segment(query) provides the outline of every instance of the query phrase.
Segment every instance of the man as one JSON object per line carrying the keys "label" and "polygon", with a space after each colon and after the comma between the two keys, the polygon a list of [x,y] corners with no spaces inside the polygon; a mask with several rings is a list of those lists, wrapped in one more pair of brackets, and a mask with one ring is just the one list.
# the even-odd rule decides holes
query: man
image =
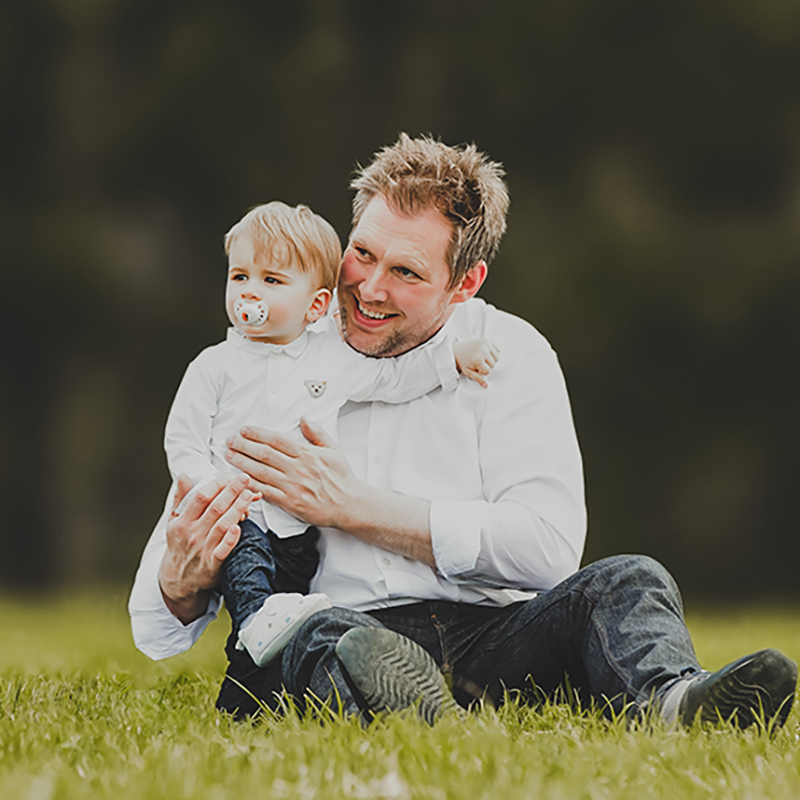
{"label": "man", "polygon": [[[447,331],[460,338],[489,337],[502,354],[487,391],[463,382],[455,393],[435,392],[405,405],[350,404],[340,412],[340,446],[305,424],[306,445],[263,429],[247,428],[230,442],[229,461],[251,477],[206,486],[180,513],[166,511],[145,552],[129,604],[137,646],[156,659],[188,649],[218,610],[218,567],[237,540],[239,520],[255,490],[296,517],[321,528],[320,565],[311,590],[327,593],[338,607],[310,617],[279,658],[261,670],[228,643],[230,667],[217,704],[242,715],[257,710],[252,695],[270,704],[282,686],[295,696],[336,697],[349,713],[401,707],[421,698],[422,715],[433,720],[449,702],[441,672],[451,674],[454,698],[463,706],[480,699],[501,703],[505,690],[552,695],[567,682],[586,701],[607,702],[612,710],[654,708],[671,720],[733,718],[744,727],[761,713],[783,725],[791,706],[797,678],[796,666],[777,651],[761,651],[711,674],[700,670],[683,617],[679,592],[668,572],[650,558],[629,556],[606,559],[578,571],[585,533],[582,469],[565,386],[554,352],[534,328],[475,299],[504,231],[508,199],[501,168],[472,147],[459,148],[404,136],[380,153],[355,179],[354,224],[342,264],[337,294],[343,335],[353,348],[373,357],[390,357],[427,345]],[[174,507],[189,489],[181,482]]]}

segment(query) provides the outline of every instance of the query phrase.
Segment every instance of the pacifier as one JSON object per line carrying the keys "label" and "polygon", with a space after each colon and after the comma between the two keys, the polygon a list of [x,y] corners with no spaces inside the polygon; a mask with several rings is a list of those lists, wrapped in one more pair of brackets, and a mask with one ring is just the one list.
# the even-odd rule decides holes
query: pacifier
{"label": "pacifier", "polygon": [[255,326],[260,325],[267,320],[269,313],[268,305],[264,301],[258,300],[248,300],[241,298],[235,302],[233,309],[236,319],[242,324],[250,326]]}

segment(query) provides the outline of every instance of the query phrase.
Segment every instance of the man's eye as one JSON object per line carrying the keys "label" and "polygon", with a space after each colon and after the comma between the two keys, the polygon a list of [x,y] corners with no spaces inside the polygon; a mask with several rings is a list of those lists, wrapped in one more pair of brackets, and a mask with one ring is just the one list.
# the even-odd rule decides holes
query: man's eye
{"label": "man's eye", "polygon": [[404,267],[397,267],[396,269],[397,273],[406,278],[419,279],[419,277],[416,273],[409,269]]}
{"label": "man's eye", "polygon": [[369,255],[369,251],[368,251],[364,248],[356,246],[354,246],[354,250],[358,253],[357,254],[363,258],[367,258]]}

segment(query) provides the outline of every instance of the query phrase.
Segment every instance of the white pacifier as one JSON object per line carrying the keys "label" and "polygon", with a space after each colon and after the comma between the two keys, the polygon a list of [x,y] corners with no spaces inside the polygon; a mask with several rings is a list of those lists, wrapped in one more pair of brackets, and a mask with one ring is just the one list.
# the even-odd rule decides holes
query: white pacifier
{"label": "white pacifier", "polygon": [[267,320],[269,313],[268,305],[264,301],[258,300],[246,300],[241,298],[235,302],[233,309],[236,319],[242,324],[250,326],[255,326],[260,325]]}

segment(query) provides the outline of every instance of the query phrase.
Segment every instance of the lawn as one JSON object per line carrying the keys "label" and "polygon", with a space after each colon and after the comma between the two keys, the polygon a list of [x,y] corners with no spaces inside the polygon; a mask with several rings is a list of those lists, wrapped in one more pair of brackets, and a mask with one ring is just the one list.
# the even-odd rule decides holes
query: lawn
{"label": "lawn", "polygon": [[[303,719],[294,716],[238,725],[212,708],[223,664],[221,653],[226,623],[215,623],[194,651],[160,664],[151,662],[132,648],[123,592],[103,591],[72,599],[62,597],[35,604],[6,599],[0,603],[0,792],[2,799],[51,800],[58,798],[193,798],[502,798],[800,798],[800,718],[794,709],[785,728],[772,737],[757,729],[742,733],[729,729],[679,731],[634,728],[554,704],[535,711],[509,706],[459,719],[447,719],[430,728],[403,714],[382,718],[363,731],[357,723],[325,714]],[[776,646],[796,660],[800,657],[800,612],[762,612],[690,615],[701,662],[713,669],[739,655],[766,646]]]}

